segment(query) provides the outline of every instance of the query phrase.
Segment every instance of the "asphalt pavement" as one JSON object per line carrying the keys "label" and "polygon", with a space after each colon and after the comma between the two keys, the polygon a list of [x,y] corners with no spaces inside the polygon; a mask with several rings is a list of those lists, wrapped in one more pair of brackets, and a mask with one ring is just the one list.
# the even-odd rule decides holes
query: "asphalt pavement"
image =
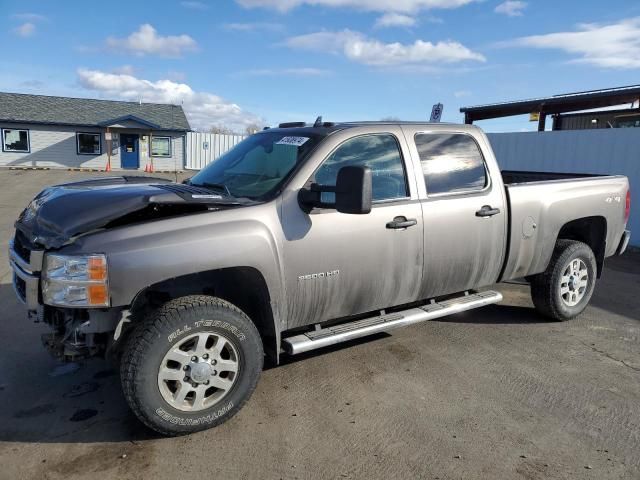
{"label": "asphalt pavement", "polygon": [[62,171],[19,171],[2,169],[0,173],[0,327],[0,479],[128,479],[271,478],[526,479],[640,479],[640,254],[632,253],[608,261],[590,306],[580,318],[564,323],[548,322],[533,310],[527,285],[497,285],[506,297],[503,303],[286,360],[282,365],[264,371],[254,396],[236,417],[216,429],[180,438],[162,439],[141,425],[128,409],[120,389],[117,368],[100,358],[63,366],[48,355],[39,342],[47,327],[27,321],[25,308],[16,301],[12,288],[6,249],[17,214],[43,186],[97,175]]}

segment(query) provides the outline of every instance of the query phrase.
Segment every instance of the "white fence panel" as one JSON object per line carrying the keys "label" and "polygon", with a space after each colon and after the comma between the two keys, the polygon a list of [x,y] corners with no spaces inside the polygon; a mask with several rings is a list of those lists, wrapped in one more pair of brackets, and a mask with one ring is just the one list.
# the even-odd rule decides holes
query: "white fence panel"
{"label": "white fence panel", "polygon": [[629,179],[631,190],[631,215],[627,227],[632,233],[631,244],[640,246],[640,127],[639,128],[613,129],[537,132],[497,133],[488,135],[501,169],[510,170],[605,174],[615,174],[626,175]]}
{"label": "white fence panel", "polygon": [[200,170],[205,166],[218,158],[245,138],[247,137],[243,135],[232,135],[194,132],[188,132],[186,137],[185,164],[186,169]]}

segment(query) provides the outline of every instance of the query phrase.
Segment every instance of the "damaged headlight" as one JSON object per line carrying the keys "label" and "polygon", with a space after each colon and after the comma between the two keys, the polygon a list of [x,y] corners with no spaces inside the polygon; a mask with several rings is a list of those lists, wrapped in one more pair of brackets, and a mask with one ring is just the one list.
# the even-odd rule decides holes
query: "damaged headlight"
{"label": "damaged headlight", "polygon": [[107,261],[105,255],[95,254],[91,255],[73,256],[47,254],[45,258],[45,267],[43,273],[42,292],[44,303],[48,305],[68,307],[105,307],[109,305]]}

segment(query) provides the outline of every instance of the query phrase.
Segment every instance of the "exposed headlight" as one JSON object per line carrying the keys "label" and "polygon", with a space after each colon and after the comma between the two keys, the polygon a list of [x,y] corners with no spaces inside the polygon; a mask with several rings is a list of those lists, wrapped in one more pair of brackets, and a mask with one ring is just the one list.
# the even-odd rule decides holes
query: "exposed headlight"
{"label": "exposed headlight", "polygon": [[47,254],[45,258],[45,267],[43,273],[42,292],[44,303],[48,305],[71,307],[104,307],[109,305],[107,265],[106,256],[98,254],[91,255],[73,256]]}

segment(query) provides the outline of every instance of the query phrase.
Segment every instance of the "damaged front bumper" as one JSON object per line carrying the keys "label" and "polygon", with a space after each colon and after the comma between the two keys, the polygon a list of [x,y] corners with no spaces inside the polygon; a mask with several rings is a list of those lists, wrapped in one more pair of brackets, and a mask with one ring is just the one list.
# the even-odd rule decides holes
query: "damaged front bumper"
{"label": "damaged front bumper", "polygon": [[72,360],[77,358],[90,356],[105,352],[118,338],[123,325],[128,321],[128,310],[113,308],[107,309],[61,308],[44,305],[42,300],[40,284],[45,250],[31,249],[15,238],[9,242],[9,260],[13,273],[13,286],[18,300],[26,306],[29,319],[48,324],[53,331],[42,336],[43,344],[54,356]]}
{"label": "damaged front bumper", "polygon": [[13,285],[16,295],[21,302],[26,305],[29,317],[37,320],[42,314],[42,305],[40,301],[40,274],[42,267],[44,254],[44,250],[25,250],[22,257],[17,250],[13,239],[9,243],[9,260],[13,273]]}

